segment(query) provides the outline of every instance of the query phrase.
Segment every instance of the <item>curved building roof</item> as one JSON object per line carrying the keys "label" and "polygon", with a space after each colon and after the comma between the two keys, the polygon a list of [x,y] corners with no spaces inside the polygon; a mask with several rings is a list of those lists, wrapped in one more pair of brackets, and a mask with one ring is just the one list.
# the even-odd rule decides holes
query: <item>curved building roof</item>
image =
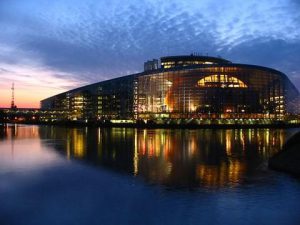
{"label": "curved building roof", "polygon": [[164,65],[169,64],[175,66],[182,66],[200,64],[223,64],[232,63],[228,60],[224,59],[220,57],[202,56],[196,55],[191,54],[191,55],[171,56],[161,57],[162,68]]}

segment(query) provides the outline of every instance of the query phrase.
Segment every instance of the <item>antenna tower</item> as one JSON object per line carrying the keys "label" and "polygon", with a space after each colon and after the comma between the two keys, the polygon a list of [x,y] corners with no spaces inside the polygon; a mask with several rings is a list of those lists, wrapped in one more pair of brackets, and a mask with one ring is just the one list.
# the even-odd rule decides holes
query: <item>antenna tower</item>
{"label": "antenna tower", "polygon": [[15,88],[14,87],[14,83],[12,83],[12,88],[11,86],[12,93],[11,106],[12,109],[15,108],[14,96],[14,92]]}

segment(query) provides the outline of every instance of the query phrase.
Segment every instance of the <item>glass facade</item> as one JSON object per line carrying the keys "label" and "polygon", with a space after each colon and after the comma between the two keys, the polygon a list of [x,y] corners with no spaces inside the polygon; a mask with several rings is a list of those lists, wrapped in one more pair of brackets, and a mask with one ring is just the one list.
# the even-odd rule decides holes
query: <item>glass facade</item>
{"label": "glass facade", "polygon": [[[123,119],[146,120],[174,119],[199,120],[218,120],[223,121],[241,119],[259,119],[284,120],[288,115],[299,114],[299,92],[284,74],[278,71],[264,67],[240,64],[234,64],[224,59],[219,62],[215,61],[210,64],[206,63],[181,66],[151,70],[86,86],[43,100],[41,103],[42,109],[64,110],[68,111],[68,119],[74,120],[79,119]],[[174,58],[163,58],[162,63],[168,63]],[[194,60],[200,61],[199,57],[191,56],[190,62]],[[202,57],[204,62],[208,62],[211,58]],[[180,63],[180,57],[175,59]],[[188,60],[187,56],[181,61]]]}
{"label": "glass facade", "polygon": [[41,108],[48,110],[62,110],[67,112],[66,117],[61,119],[78,120],[85,120],[114,119],[130,119],[133,115],[133,76],[127,76],[90,85],[69,91],[49,98],[41,101]]}

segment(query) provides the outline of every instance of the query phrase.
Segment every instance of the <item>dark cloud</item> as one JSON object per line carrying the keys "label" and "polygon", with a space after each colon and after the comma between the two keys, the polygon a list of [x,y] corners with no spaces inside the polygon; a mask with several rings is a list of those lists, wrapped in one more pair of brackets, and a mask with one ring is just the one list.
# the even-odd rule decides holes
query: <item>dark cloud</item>
{"label": "dark cloud", "polygon": [[282,70],[286,72],[291,71],[300,70],[299,65],[299,59],[297,56],[300,52],[300,42],[287,42],[281,39],[269,40],[260,39],[241,44],[226,52],[225,54],[232,58],[232,60],[242,63],[249,63],[268,66]]}

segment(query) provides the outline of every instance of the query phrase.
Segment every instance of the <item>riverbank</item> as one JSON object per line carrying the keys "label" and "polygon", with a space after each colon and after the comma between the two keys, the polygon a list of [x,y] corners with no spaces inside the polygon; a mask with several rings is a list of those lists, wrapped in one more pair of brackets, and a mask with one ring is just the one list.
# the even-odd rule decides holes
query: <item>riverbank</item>
{"label": "riverbank", "polygon": [[260,124],[256,123],[250,124],[243,124],[239,123],[233,124],[218,124],[214,123],[206,124],[186,123],[188,124],[180,123],[155,123],[151,122],[145,123],[140,122],[130,123],[113,123],[110,121],[93,122],[77,121],[55,121],[51,122],[31,121],[24,121],[20,122],[13,122],[19,124],[42,125],[50,125],[70,127],[114,127],[133,128],[137,128],[160,129],[164,128],[169,129],[231,129],[254,128],[300,128],[300,124],[282,123],[281,122],[269,124]]}
{"label": "riverbank", "polygon": [[269,168],[275,170],[284,172],[300,177],[300,132],[296,134],[286,142],[281,151],[279,152],[271,158],[269,160]]}

